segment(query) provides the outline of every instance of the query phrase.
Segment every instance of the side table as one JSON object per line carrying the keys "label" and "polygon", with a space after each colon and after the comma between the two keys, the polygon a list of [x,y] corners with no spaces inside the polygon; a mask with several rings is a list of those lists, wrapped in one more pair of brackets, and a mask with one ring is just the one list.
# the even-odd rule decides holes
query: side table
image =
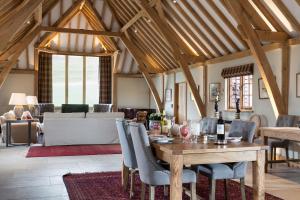
{"label": "side table", "polygon": [[36,119],[30,119],[26,120],[6,120],[6,147],[8,147],[11,143],[11,124],[16,123],[27,123],[28,125],[28,134],[27,145],[30,146],[31,142],[31,126],[32,122],[35,122],[39,120]]}

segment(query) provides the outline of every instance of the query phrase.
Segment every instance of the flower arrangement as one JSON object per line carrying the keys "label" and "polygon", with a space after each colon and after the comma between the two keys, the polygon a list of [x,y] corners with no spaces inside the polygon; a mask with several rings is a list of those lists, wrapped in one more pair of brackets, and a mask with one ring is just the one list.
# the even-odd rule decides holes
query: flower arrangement
{"label": "flower arrangement", "polygon": [[152,113],[151,115],[150,113],[149,120],[161,121],[162,117],[161,113]]}

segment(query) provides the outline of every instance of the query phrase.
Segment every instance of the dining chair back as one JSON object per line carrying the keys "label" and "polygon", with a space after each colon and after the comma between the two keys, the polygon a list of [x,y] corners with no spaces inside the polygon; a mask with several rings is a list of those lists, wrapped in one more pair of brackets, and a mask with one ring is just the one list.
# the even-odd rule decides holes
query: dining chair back
{"label": "dining chair back", "polygon": [[116,122],[117,129],[119,137],[122,152],[123,158],[122,181],[123,189],[126,190],[127,188],[129,176],[131,177],[130,180],[130,198],[132,198],[134,194],[134,175],[137,170],[138,167],[135,154],[132,140],[128,126],[128,123],[123,119],[117,119]]}
{"label": "dining chair back", "polygon": [[255,122],[238,120],[233,120],[231,124],[228,136],[231,137],[242,137],[242,140],[246,141],[252,144],[255,133],[256,126]]}
{"label": "dining chair back", "polygon": [[200,122],[200,132],[203,133],[212,134],[216,134],[217,125],[218,119],[216,118],[204,117]]}

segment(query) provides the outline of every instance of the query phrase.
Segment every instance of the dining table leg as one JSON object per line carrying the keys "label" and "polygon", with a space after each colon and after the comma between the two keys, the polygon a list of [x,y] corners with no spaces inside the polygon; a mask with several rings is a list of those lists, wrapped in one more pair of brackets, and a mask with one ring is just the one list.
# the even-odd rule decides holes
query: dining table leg
{"label": "dining table leg", "polygon": [[265,150],[261,150],[257,151],[257,160],[252,162],[253,172],[253,194],[253,199],[256,200],[264,200],[265,198],[265,177],[265,173],[264,169],[265,165],[265,154],[264,156]]}
{"label": "dining table leg", "polygon": [[183,162],[183,156],[181,155],[173,155],[171,156],[170,167],[171,174],[170,181],[170,200],[182,200],[182,190],[183,192],[182,185],[182,180]]}

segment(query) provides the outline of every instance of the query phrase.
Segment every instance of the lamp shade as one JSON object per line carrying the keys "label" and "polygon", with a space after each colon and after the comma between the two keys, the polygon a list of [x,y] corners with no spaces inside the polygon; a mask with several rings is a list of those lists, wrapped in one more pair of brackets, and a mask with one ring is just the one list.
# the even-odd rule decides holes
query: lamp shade
{"label": "lamp shade", "polygon": [[28,106],[29,105],[38,105],[38,101],[36,96],[27,96],[26,98]]}
{"label": "lamp shade", "polygon": [[9,103],[9,105],[27,105],[26,96],[26,94],[24,93],[12,93],[11,96]]}

